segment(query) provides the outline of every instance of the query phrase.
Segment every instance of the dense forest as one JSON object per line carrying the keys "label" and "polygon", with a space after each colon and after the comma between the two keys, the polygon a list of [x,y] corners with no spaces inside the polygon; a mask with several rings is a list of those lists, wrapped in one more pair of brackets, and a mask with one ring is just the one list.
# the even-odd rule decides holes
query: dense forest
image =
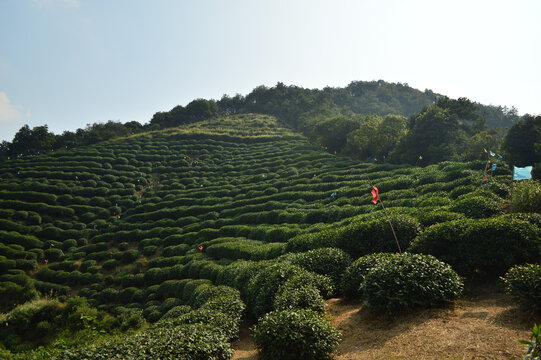
{"label": "dense forest", "polygon": [[[354,82],[344,89],[309,90],[280,84],[272,88],[259,87],[246,96],[224,97],[219,101],[199,99],[165,112],[156,113],[148,124],[110,122],[55,136],[45,127],[23,127],[10,143],[4,143],[0,165],[0,359],[37,360],[230,359],[242,324],[250,324],[261,359],[331,359],[343,335],[329,321],[326,302],[332,297],[354,302],[378,319],[388,319],[397,314],[452,303],[476,287],[497,286],[518,312],[530,315],[527,331],[541,317],[541,186],[537,180],[512,181],[514,165],[539,167],[541,152],[541,116],[518,117],[515,112],[476,104],[465,98],[452,99],[399,84]],[[472,355],[502,359],[497,350]]]}

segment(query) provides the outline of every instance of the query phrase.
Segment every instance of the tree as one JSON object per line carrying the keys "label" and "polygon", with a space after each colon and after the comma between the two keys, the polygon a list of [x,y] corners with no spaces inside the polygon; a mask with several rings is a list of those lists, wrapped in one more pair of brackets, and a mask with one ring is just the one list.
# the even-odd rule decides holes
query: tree
{"label": "tree", "polygon": [[351,117],[343,115],[339,115],[324,119],[316,123],[314,127],[314,132],[318,142],[330,151],[341,151],[344,147],[346,145],[348,133],[359,127],[360,122],[360,118],[356,116]]}
{"label": "tree", "polygon": [[460,124],[462,129],[467,132],[470,136],[474,133],[486,129],[486,120],[479,113],[478,106],[465,97],[463,97],[456,99],[451,99],[446,96],[442,96],[437,100],[436,105],[441,108],[448,110],[450,115],[456,115]]}
{"label": "tree", "polygon": [[171,113],[169,112],[156,112],[150,121],[150,125],[153,127],[163,128],[173,126],[172,123],[173,123]]}
{"label": "tree", "polygon": [[221,99],[217,103],[218,107],[223,114],[227,115],[231,115],[239,113],[245,105],[245,101],[244,97],[237,93],[234,97],[227,96],[229,95],[224,94]]}
{"label": "tree", "polygon": [[31,129],[26,123],[15,135],[10,147],[11,154],[24,153],[22,154],[42,152],[52,149],[55,143],[56,139],[53,133],[48,133],[48,125],[38,126]]}
{"label": "tree", "polygon": [[131,122],[126,122],[124,125],[128,130],[131,133],[136,133],[140,132],[143,128],[143,125],[136,121],[129,121]]}
{"label": "tree", "polygon": [[470,161],[475,160],[486,159],[486,154],[483,149],[487,149],[493,151],[499,151],[500,146],[501,142],[501,134],[494,130],[489,131],[483,131],[476,133],[465,141],[463,148],[459,156],[459,160],[464,161]]}
{"label": "tree", "polygon": [[377,132],[383,120],[378,116],[370,115],[364,117],[359,127],[348,134],[347,139],[348,146],[351,152],[363,159],[370,157],[375,157],[379,156],[380,149],[379,142],[379,136],[377,136]]}
{"label": "tree", "polygon": [[521,167],[541,163],[541,116],[531,116],[526,116],[510,128],[504,140],[503,147],[511,164]]}
{"label": "tree", "polygon": [[186,122],[194,122],[203,120],[218,116],[220,115],[219,110],[215,100],[196,99],[191,102],[186,106],[185,110],[185,114],[188,121]]}
{"label": "tree", "polygon": [[460,139],[459,122],[456,115],[451,115],[449,111],[436,105],[432,105],[419,114],[410,118],[409,125],[409,132],[403,139],[393,153],[392,156],[394,162],[405,162],[414,164],[421,155],[423,159],[423,163],[434,163],[450,159],[455,153]]}
{"label": "tree", "polygon": [[388,156],[391,151],[395,148],[397,144],[407,132],[407,118],[397,115],[388,115],[384,118],[377,116],[369,115],[364,118],[359,128],[348,134],[348,145],[352,152],[357,155],[362,159],[369,157],[383,160]]}

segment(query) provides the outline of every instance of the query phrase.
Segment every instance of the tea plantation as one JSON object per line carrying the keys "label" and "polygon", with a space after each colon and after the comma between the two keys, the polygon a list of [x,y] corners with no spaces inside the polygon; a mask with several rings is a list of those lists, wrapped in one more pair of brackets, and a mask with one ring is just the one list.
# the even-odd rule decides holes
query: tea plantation
{"label": "tea plantation", "polygon": [[[260,320],[254,336],[264,358],[327,358],[341,338],[325,317],[324,299],[335,296],[358,297],[377,311],[393,312],[403,307],[428,306],[459,297],[464,281],[476,277],[497,279],[515,265],[539,264],[541,257],[541,216],[537,213],[512,213],[509,208],[512,172],[500,165],[487,182],[482,180],[485,161],[459,163],[445,162],[423,168],[406,165],[364,163],[327,153],[270,116],[249,114],[219,118],[36,156],[20,156],[0,164],[0,358],[36,359],[229,359],[233,353],[229,342],[237,337],[242,319]],[[388,220],[380,204],[372,204],[371,186],[376,186],[389,215]],[[391,278],[409,285],[406,292],[395,282],[381,289]],[[405,254],[394,254],[399,251],[389,221]],[[268,339],[268,333],[282,332],[284,337]],[[303,340],[287,338],[307,332]],[[294,323],[295,334],[287,333]]]}

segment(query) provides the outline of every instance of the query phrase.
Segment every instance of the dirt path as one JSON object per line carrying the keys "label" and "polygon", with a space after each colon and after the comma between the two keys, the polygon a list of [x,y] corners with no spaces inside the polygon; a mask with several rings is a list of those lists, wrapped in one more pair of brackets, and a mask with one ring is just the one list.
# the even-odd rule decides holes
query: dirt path
{"label": "dirt path", "polygon": [[[346,302],[340,299],[327,300],[328,312],[333,317],[332,324],[343,332],[343,339],[336,352],[335,360],[416,359],[422,360],[435,359],[478,360],[485,359],[498,360],[523,359],[525,348],[516,341],[529,338],[531,328],[535,322],[541,322],[541,316],[534,317],[519,310],[507,295],[491,291],[481,291],[448,305],[434,309],[425,309],[404,313],[391,317],[384,315],[375,315],[369,311],[360,303]],[[257,359],[257,352],[250,336],[249,326],[242,326],[240,340],[232,344],[235,351],[233,359],[252,360]]]}
{"label": "dirt path", "polygon": [[255,345],[252,340],[251,335],[250,327],[254,325],[243,323],[240,328],[240,335],[239,339],[231,344],[234,350],[234,354],[232,359],[239,360],[248,360],[257,359],[257,351]]}

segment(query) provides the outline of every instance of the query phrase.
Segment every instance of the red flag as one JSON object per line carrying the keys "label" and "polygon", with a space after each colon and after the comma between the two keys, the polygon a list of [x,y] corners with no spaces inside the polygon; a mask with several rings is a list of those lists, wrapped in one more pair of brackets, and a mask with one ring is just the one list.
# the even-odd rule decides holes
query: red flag
{"label": "red flag", "polygon": [[483,181],[487,181],[487,177],[486,174],[483,174]]}
{"label": "red flag", "polygon": [[202,251],[203,250],[203,246],[199,246],[199,250]]}
{"label": "red flag", "polygon": [[379,192],[378,190],[374,185],[371,191],[371,192],[373,196],[372,202],[376,205],[379,200],[379,196],[378,198]]}

